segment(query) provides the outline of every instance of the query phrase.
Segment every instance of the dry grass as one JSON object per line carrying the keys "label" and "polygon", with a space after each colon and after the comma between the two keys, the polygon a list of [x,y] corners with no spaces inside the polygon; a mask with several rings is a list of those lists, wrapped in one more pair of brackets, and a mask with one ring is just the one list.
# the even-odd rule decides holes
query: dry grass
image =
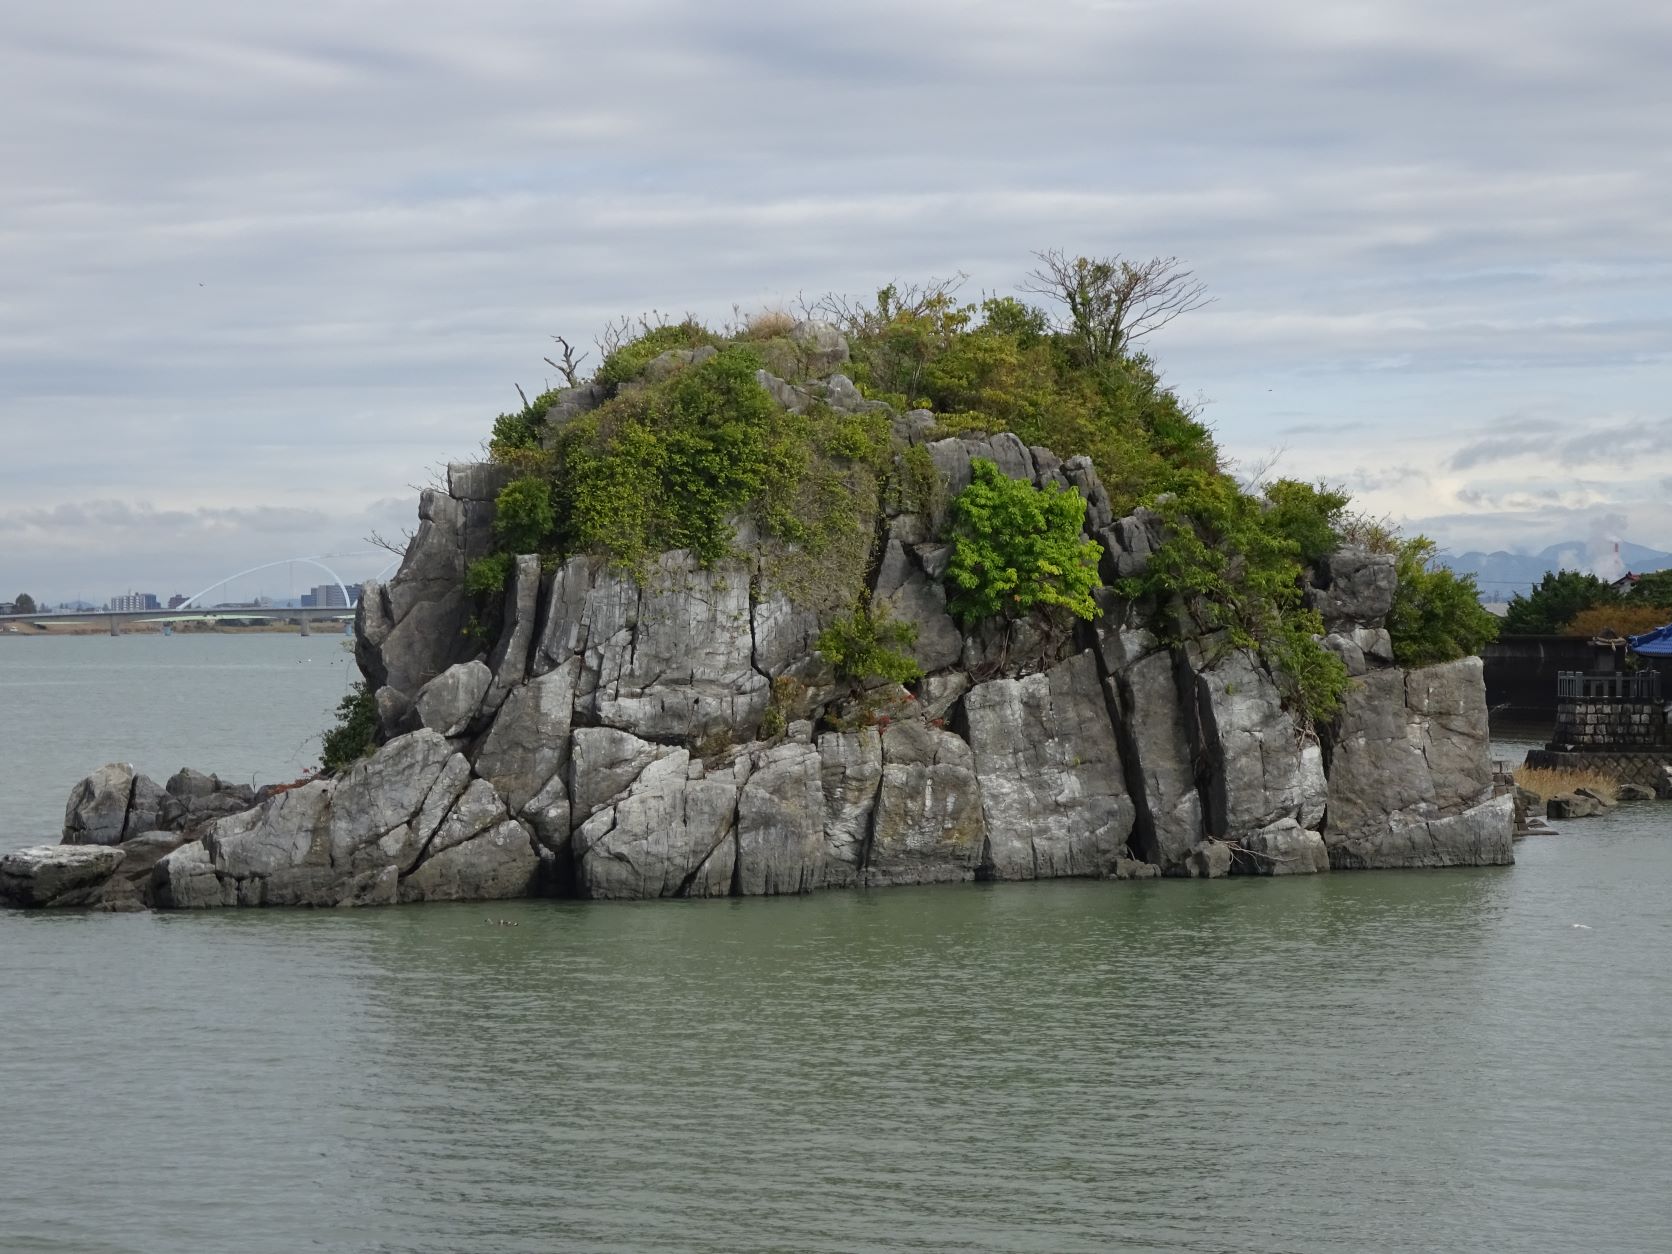
{"label": "dry grass", "polygon": [[749,341],[768,340],[788,335],[797,324],[798,319],[788,311],[780,308],[764,310],[749,316],[738,338]]}
{"label": "dry grass", "polygon": [[1612,776],[1595,770],[1583,770],[1567,768],[1534,768],[1522,766],[1513,771],[1516,785],[1538,795],[1541,801],[1548,801],[1551,797],[1575,792],[1580,786],[1589,789],[1612,805],[1616,801],[1619,781]]}

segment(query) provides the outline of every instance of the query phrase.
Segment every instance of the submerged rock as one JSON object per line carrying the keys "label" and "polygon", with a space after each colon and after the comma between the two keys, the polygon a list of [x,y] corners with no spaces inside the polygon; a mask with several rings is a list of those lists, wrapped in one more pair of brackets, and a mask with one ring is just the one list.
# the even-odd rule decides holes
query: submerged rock
{"label": "submerged rock", "polygon": [[17,850],[0,858],[0,902],[21,907],[39,907],[85,905],[116,871],[125,858],[122,850],[98,844],[31,847]]}

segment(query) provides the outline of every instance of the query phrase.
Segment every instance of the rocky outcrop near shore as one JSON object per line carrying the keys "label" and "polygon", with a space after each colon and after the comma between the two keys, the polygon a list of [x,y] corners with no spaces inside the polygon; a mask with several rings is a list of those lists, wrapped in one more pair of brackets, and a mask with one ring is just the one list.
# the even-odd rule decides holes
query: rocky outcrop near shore
{"label": "rocky outcrop near shore", "polygon": [[[500,467],[459,465],[420,501],[420,526],[393,581],[367,587],[356,620],[357,661],[376,694],[382,744],[340,776],[258,793],[184,771],[161,788],[124,766],[105,766],[75,788],[60,847],[29,849],[0,862],[0,896],[22,905],[349,906],[549,894],[630,899],[798,893],[837,887],[1048,878],[1312,874],[1330,870],[1511,863],[1511,799],[1493,797],[1484,691],[1477,658],[1411,671],[1395,666],[1385,622],[1396,584],[1390,556],[1348,550],[1321,562],[1306,593],[1356,682],[1338,719],[1323,728],[1298,725],[1267,666],[1220,634],[1164,642],[1150,628],[1157,607],[1125,602],[1105,587],[1098,620],[1067,633],[960,625],[946,609],[944,503],[986,458],[1014,479],[1071,487],[1086,499],[1086,535],[1100,545],[1105,583],[1142,571],[1166,531],[1147,510],[1118,519],[1088,459],[1061,460],[1010,435],[933,439],[929,422],[896,419],[898,441],[925,447],[942,489],[918,508],[880,501],[868,595],[918,629],[914,654],[926,674],[909,688],[843,684],[815,646],[828,614],[791,599],[772,578],[778,553],[742,534],[733,556],[706,566],[684,551],[666,552],[639,575],[586,555],[546,568],[532,555],[516,560],[490,649],[465,631],[473,610],[463,582],[467,563],[489,551]],[[870,405],[838,374],[820,385],[825,405]],[[559,397],[564,413],[597,403],[590,394]]]}

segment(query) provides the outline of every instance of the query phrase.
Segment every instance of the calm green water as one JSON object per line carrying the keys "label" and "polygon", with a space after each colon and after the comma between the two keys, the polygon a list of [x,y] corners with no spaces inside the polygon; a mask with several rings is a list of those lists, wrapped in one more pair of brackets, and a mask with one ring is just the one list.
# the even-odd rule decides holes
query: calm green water
{"label": "calm green water", "polygon": [[[1337,875],[1290,881],[980,886],[732,902],[603,905],[524,903],[352,912],[113,916],[0,913],[0,1250],[753,1251],[1664,1251],[1672,1225],[1668,1171],[1672,812],[1648,806],[1522,844],[1515,870]],[[53,654],[0,648],[0,699],[11,723],[44,730],[20,759],[7,743],[0,831],[56,821],[64,790],[85,768],[116,753],[163,772],[186,761],[254,770],[263,743],[247,716],[263,715],[277,776],[292,771],[294,743],[346,682],[332,642],[248,638],[47,642]]]}

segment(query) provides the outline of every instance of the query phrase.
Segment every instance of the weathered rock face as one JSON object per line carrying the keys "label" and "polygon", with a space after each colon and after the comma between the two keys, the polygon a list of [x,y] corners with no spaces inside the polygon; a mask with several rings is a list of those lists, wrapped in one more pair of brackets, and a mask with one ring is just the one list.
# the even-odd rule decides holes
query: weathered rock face
{"label": "weathered rock face", "polygon": [[98,769],[75,786],[67,803],[63,839],[65,844],[114,845],[122,840],[136,775],[132,767],[125,764],[109,764]]}
{"label": "weathered rock face", "polygon": [[1512,860],[1513,798],[1494,798],[1489,759],[1489,733],[1480,659],[1470,658],[1408,672],[1394,666],[1364,674],[1331,732],[1325,836],[1332,867],[1362,868],[1508,864]]}
{"label": "weathered rock face", "polygon": [[964,700],[964,712],[988,837],[988,864],[998,878],[1019,879],[1106,875],[1127,849],[1136,810],[1126,791],[1123,767],[1094,657],[1088,650],[1044,673],[978,684]]}
{"label": "weathered rock face", "polygon": [[1195,725],[1194,700],[1187,703],[1181,691],[1181,680],[1193,686],[1194,680],[1171,650],[1158,648],[1148,632],[1115,631],[1122,638],[1105,642],[1100,650],[1112,675],[1105,683],[1111,699],[1118,703],[1121,714],[1116,727],[1122,731],[1136,811],[1132,848],[1156,866],[1175,872],[1184,867],[1189,853],[1204,837],[1204,805],[1197,778],[1197,760],[1188,729]]}
{"label": "weathered rock face", "polygon": [[[1480,865],[1510,862],[1511,798],[1494,799],[1479,660],[1407,672],[1393,665],[1385,619],[1394,590],[1391,560],[1347,551],[1322,563],[1306,593],[1357,683],[1330,728],[1298,728],[1260,659],[1213,636],[1167,646],[1146,626],[1153,612],[1101,593],[1102,619],[1073,633],[1027,623],[960,624],[947,612],[945,506],[983,457],[1017,478],[1081,493],[1107,581],[1141,573],[1167,535],[1163,519],[1144,510],[1116,519],[1092,465],[1002,435],[931,440],[932,415],[896,419],[901,438],[924,448],[942,483],[916,510],[883,501],[866,589],[873,604],[917,628],[914,655],[926,675],[909,691],[842,684],[816,648],[830,611],[794,602],[773,584],[768,556],[744,535],[734,556],[705,567],[684,552],[663,553],[641,577],[583,555],[544,572],[537,557],[519,557],[502,606],[467,603],[464,566],[488,550],[501,468],[452,466],[447,490],[424,493],[419,530],[394,581],[366,593],[357,622],[357,657],[377,693],[383,744],[338,777],[256,791],[184,770],[161,788],[124,765],[105,766],[78,785],[67,804],[63,847],[23,851],[0,864],[0,898],[31,905],[351,906],[557,893],[624,899],[798,893],[831,887],[1066,877],[1282,875],[1361,867]],[[815,400],[854,412],[872,405],[839,374],[809,386],[766,380],[801,409]],[[802,327],[779,345],[837,366],[847,350],[827,328]],[[461,633],[472,610],[499,626],[490,650]],[[582,387],[558,398],[564,414],[584,412],[603,398]]]}
{"label": "weathered rock face", "polygon": [[494,678],[493,671],[482,661],[478,659],[452,666],[423,685],[419,690],[414,703],[421,725],[448,737],[461,736],[468,730],[480,710]]}
{"label": "weathered rock face", "polygon": [[85,905],[119,867],[126,856],[121,849],[98,844],[30,847],[0,857],[0,900],[22,907]]}
{"label": "weathered rock face", "polygon": [[491,550],[495,498],[511,477],[507,467],[481,464],[459,464],[448,467],[448,490],[428,489],[420,494],[418,526],[395,577],[387,584],[366,583],[356,614],[356,656],[361,672],[373,690],[390,690],[379,698],[380,711],[388,708],[384,729],[392,734],[409,729],[392,721],[398,712],[410,709],[422,687],[457,662],[467,661],[482,651],[465,632],[471,613],[464,584],[466,566]]}
{"label": "weathered rock face", "polygon": [[986,863],[986,831],[973,753],[966,741],[951,732],[919,724],[903,723],[889,726],[881,738],[883,765],[874,811],[870,845],[862,867],[862,881],[873,884],[904,884],[956,882],[974,879]]}
{"label": "weathered rock face", "polygon": [[[601,898],[628,898],[725,895],[730,892],[735,866],[734,817],[739,785],[735,771],[706,778],[700,763],[693,763],[686,749],[657,753],[656,748],[637,741],[614,750],[613,780],[603,785],[590,778],[586,787],[613,795],[594,806],[591,794],[577,794],[577,801],[592,811],[579,825],[572,838],[578,884],[585,895]],[[580,766],[593,761],[594,749],[578,740],[575,762]],[[632,741],[621,733],[604,733]]]}
{"label": "weathered rock face", "polygon": [[1394,559],[1391,555],[1349,549],[1325,558],[1317,567],[1308,596],[1309,605],[1319,612],[1331,632],[1344,628],[1380,629],[1392,605],[1397,582]]}

